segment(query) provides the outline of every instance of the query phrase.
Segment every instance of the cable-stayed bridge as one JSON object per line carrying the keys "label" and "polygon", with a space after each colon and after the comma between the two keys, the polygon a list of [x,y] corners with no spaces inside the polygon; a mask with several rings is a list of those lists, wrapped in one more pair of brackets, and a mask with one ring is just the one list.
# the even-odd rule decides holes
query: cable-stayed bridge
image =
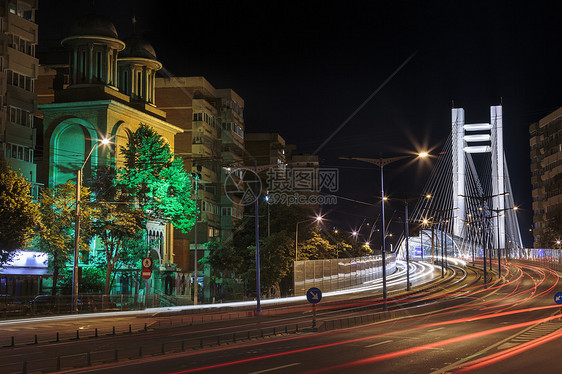
{"label": "cable-stayed bridge", "polygon": [[[465,124],[465,113],[463,108],[452,108],[451,132],[440,154],[435,167],[427,183],[410,216],[409,223],[411,235],[408,239],[409,258],[434,258],[441,255],[469,258],[481,258],[487,249],[487,255],[504,256],[514,250],[523,248],[515,204],[513,198],[510,179],[503,146],[503,129],[502,106],[491,106],[490,111],[490,119],[488,123]],[[397,255],[402,258],[406,257],[406,239],[402,238]]]}

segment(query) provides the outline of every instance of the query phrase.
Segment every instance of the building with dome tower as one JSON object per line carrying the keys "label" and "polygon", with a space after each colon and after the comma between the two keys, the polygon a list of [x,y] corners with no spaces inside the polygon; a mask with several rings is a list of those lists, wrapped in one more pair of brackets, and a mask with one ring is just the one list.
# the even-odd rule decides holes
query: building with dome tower
{"label": "building with dome tower", "polygon": [[[135,131],[142,123],[150,126],[167,141],[173,152],[175,135],[184,130],[166,121],[166,113],[154,105],[155,74],[163,65],[157,61],[153,47],[135,35],[124,41],[120,40],[113,24],[93,11],[75,20],[68,35],[60,43],[68,52],[68,68],[63,70],[60,65],[53,69],[44,66],[41,71],[47,84],[38,84],[42,103],[38,106],[42,116],[43,157],[38,169],[38,177],[45,185],[52,187],[76,178],[76,171],[81,168],[91,150],[91,155],[84,167],[84,180],[88,178],[97,167],[107,165],[121,166],[122,161],[117,152],[127,141],[126,130]],[[156,244],[154,250],[160,261],[160,275],[175,271],[173,243],[173,228],[170,223],[150,221],[147,226],[149,236]],[[115,144],[111,147],[96,147],[96,142],[109,137]],[[118,291],[125,293],[131,292],[129,287],[124,287]],[[154,279],[158,288],[160,279]]]}

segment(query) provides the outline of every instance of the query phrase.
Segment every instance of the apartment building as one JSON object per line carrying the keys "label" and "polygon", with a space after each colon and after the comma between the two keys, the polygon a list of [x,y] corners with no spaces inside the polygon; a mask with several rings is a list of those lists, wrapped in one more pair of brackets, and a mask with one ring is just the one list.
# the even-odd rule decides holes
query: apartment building
{"label": "apartment building", "polygon": [[37,96],[35,92],[35,81],[37,77],[39,62],[35,55],[36,46],[38,41],[38,26],[35,22],[35,15],[38,5],[38,0],[2,0],[0,4],[0,163],[6,163],[13,169],[23,174],[35,187],[33,193],[37,195],[37,169],[34,162],[37,145],[37,132],[34,117],[37,106]]}
{"label": "apartment building", "polygon": [[[530,126],[531,168],[533,223],[534,248],[538,247],[547,227],[552,224],[554,218],[562,219],[562,108],[560,108]],[[549,248],[554,248],[554,242]]]}

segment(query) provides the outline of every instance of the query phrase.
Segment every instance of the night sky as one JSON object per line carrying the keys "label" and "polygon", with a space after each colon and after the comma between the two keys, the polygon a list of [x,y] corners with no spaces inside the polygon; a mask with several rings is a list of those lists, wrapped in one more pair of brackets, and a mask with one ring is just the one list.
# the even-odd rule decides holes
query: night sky
{"label": "night sky", "polygon": [[[433,146],[437,154],[450,131],[451,106],[464,107],[467,123],[489,122],[489,106],[503,103],[505,148],[516,202],[521,208],[520,222],[525,245],[532,245],[528,234],[531,212],[528,126],[562,105],[562,66],[560,59],[562,32],[560,25],[562,2],[498,2],[423,1],[260,1],[109,1],[95,0],[95,10],[114,23],[122,40],[132,33],[131,18],[136,15],[137,31],[152,44],[167,73],[177,76],[204,76],[216,88],[232,88],[245,99],[245,124],[247,132],[277,132],[304,152],[313,152],[372,94],[404,63],[408,61],[396,74],[335,137],[318,151],[323,167],[341,167],[339,195],[375,204],[380,189],[377,170],[366,164],[338,160],[338,156],[379,157],[380,151],[386,157]],[[38,16],[40,41],[43,45],[67,35],[73,19],[91,10],[92,1],[41,1]],[[431,168],[418,166],[398,167],[385,174],[386,189],[408,194],[420,194]],[[329,212],[343,229],[357,226],[367,217],[377,217],[379,208],[344,203]]]}

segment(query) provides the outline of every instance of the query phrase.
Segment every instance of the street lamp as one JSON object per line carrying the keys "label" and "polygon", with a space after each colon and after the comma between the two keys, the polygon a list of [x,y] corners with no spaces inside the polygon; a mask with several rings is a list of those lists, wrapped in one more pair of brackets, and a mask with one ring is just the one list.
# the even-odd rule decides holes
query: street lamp
{"label": "street lamp", "polygon": [[499,213],[503,211],[511,210],[512,209],[516,211],[517,211],[517,207],[512,207],[514,208],[496,209],[489,209],[492,211],[496,213],[495,219],[496,217],[497,241],[497,245],[498,265],[498,276],[501,277],[501,254],[500,249],[499,228]]}
{"label": "street lamp", "polygon": [[476,199],[480,201],[481,205],[479,209],[482,211],[482,234],[483,256],[484,288],[485,289],[487,288],[487,284],[486,253],[486,231],[485,233],[486,227],[486,217],[484,209],[484,201],[494,197],[506,195],[510,193],[508,192],[503,193],[494,195],[484,196],[468,196],[460,194],[457,196]]}
{"label": "street lamp", "polygon": [[194,234],[194,305],[198,305],[198,269],[197,236],[197,225],[198,215],[197,210],[198,188],[198,182],[201,176],[197,173],[192,173],[192,177],[194,177],[195,181],[195,203],[196,209],[195,213]]}
{"label": "street lamp", "polygon": [[[385,196],[384,193],[384,171],[383,173],[384,166],[399,160],[411,157],[411,155],[405,155],[401,156],[388,158],[382,158],[382,156],[377,159],[369,158],[347,157],[340,157],[340,159],[355,160],[366,162],[378,166],[380,170],[381,186],[381,209],[382,227],[381,231],[382,239],[382,246],[381,250],[382,260],[383,289],[383,310],[387,310],[386,300],[387,296],[386,281],[386,246],[385,242],[386,236],[386,229],[384,209]],[[416,156],[423,158],[429,155],[425,152],[420,153]]]}
{"label": "street lamp", "polygon": [[295,244],[295,261],[299,260],[298,259],[298,225],[302,223],[307,222],[313,221],[320,222],[324,219],[323,218],[322,216],[317,216],[316,218],[304,220],[296,223],[296,227]]}
{"label": "street lamp", "polygon": [[77,171],[76,195],[75,206],[76,204],[75,223],[75,238],[73,260],[73,269],[72,292],[72,311],[78,311],[78,287],[79,283],[78,276],[78,261],[80,238],[80,197],[83,174],[83,169],[94,151],[100,144],[106,145],[110,144],[110,140],[106,138],[97,140],[92,147],[81,167]]}

